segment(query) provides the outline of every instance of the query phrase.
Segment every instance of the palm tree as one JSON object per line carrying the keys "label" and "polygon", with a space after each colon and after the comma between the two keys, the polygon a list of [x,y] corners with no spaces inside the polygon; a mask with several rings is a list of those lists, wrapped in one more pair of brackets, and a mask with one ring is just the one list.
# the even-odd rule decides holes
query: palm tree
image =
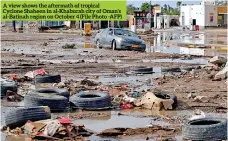
{"label": "palm tree", "polygon": [[167,11],[167,5],[165,3],[164,7],[164,11]]}
{"label": "palm tree", "polygon": [[134,14],[134,11],[138,9],[133,5],[128,5],[127,8],[127,14]]}
{"label": "palm tree", "polygon": [[171,12],[171,8],[168,4],[167,14],[170,14]]}
{"label": "palm tree", "polygon": [[227,5],[227,1],[217,0],[215,0],[215,4],[218,5],[223,6]]}
{"label": "palm tree", "polygon": [[176,5],[179,10],[182,3],[181,1],[177,1]]}

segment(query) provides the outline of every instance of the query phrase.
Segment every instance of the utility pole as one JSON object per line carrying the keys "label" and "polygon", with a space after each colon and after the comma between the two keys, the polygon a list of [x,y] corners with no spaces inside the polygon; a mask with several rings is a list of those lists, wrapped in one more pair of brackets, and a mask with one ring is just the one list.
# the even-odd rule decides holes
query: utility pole
{"label": "utility pole", "polygon": [[149,23],[150,21],[149,27],[150,25],[149,29],[151,29],[151,20],[152,16],[151,9],[152,8],[151,5],[151,0],[150,1],[149,11],[151,16],[150,17]]}

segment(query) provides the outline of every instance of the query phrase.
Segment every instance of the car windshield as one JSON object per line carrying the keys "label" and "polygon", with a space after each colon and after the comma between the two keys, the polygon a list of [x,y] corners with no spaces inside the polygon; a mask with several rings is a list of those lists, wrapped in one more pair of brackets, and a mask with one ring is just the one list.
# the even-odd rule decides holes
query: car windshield
{"label": "car windshield", "polygon": [[120,35],[134,37],[138,37],[135,33],[127,30],[117,29],[115,29],[114,32],[115,35]]}

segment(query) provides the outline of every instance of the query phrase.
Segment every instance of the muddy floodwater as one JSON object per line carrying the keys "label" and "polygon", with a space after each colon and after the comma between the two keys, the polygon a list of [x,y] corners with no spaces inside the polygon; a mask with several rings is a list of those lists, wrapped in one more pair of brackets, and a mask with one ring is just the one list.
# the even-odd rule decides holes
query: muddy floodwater
{"label": "muddy floodwater", "polygon": [[[123,93],[128,93],[138,92],[140,96],[134,97],[139,100],[141,96],[148,91],[157,90],[172,94],[177,96],[178,105],[175,110],[164,110],[157,111],[135,107],[132,109],[125,109],[115,108],[108,110],[95,111],[73,110],[69,109],[68,112],[56,113],[52,113],[52,118],[63,116],[70,118],[75,125],[83,125],[88,129],[93,131],[99,133],[107,129],[120,128],[130,128],[135,129],[148,128],[149,125],[156,125],[162,127],[174,126],[178,133],[163,136],[169,137],[173,140],[182,141],[182,136],[179,129],[189,118],[193,116],[195,110],[199,110],[203,111],[206,117],[212,117],[216,118],[220,117],[226,118],[227,102],[226,96],[227,90],[225,79],[217,81],[212,80],[212,76],[222,69],[220,66],[206,70],[203,67],[211,65],[210,60],[213,56],[227,57],[227,32],[221,29],[207,30],[206,29],[198,32],[192,31],[183,31],[174,28],[172,29],[155,31],[156,35],[141,35],[146,43],[146,52],[142,52],[121,50],[114,50],[106,48],[99,49],[94,46],[94,35],[86,37],[79,34],[51,33],[13,33],[6,30],[2,31],[1,46],[1,71],[2,77],[8,78],[10,74],[22,74],[42,68],[47,72],[61,74],[61,82],[74,81],[81,81],[86,78],[98,84],[98,86],[93,86],[85,85],[77,87],[78,83],[73,84],[66,87],[72,95],[79,91],[90,90],[102,90],[108,92],[112,90],[117,91],[111,95],[114,98]],[[126,136],[108,137],[100,136],[96,134],[84,138],[84,140],[100,141],[102,140],[123,141],[128,140],[139,141],[143,141],[147,140],[156,141],[160,135],[141,133],[136,131],[136,135]],[[5,124],[4,119],[7,112],[24,106],[24,101],[18,102],[10,102],[5,99],[1,101],[1,125]],[[31,90],[36,88],[34,80],[26,82],[18,82],[18,94],[25,96]],[[1,132],[1,140],[11,141],[18,140],[18,141],[31,140],[27,137],[15,136],[8,136],[3,132]],[[135,68],[140,67],[152,68],[150,73],[134,73]],[[203,96],[209,99],[207,102],[200,102],[193,99],[191,95]],[[116,86],[120,87],[124,84],[128,85],[127,90],[119,90]],[[72,48],[64,48],[68,45],[72,45]]]}

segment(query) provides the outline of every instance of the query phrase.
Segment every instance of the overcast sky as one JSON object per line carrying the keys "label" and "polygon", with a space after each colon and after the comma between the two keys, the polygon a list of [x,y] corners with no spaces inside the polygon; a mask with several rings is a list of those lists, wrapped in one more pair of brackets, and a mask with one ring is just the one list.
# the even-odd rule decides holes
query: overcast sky
{"label": "overcast sky", "polygon": [[[170,5],[172,7],[176,7],[176,5],[177,1],[175,0],[165,0],[167,1],[163,0],[155,0],[157,1],[151,0],[152,5],[153,4],[160,4],[162,6],[165,4]],[[132,4],[137,7],[140,7],[143,2],[149,2],[150,0],[127,0],[127,4]],[[193,1],[186,0],[182,0],[182,4],[200,4],[201,1],[197,0],[191,0]]]}

